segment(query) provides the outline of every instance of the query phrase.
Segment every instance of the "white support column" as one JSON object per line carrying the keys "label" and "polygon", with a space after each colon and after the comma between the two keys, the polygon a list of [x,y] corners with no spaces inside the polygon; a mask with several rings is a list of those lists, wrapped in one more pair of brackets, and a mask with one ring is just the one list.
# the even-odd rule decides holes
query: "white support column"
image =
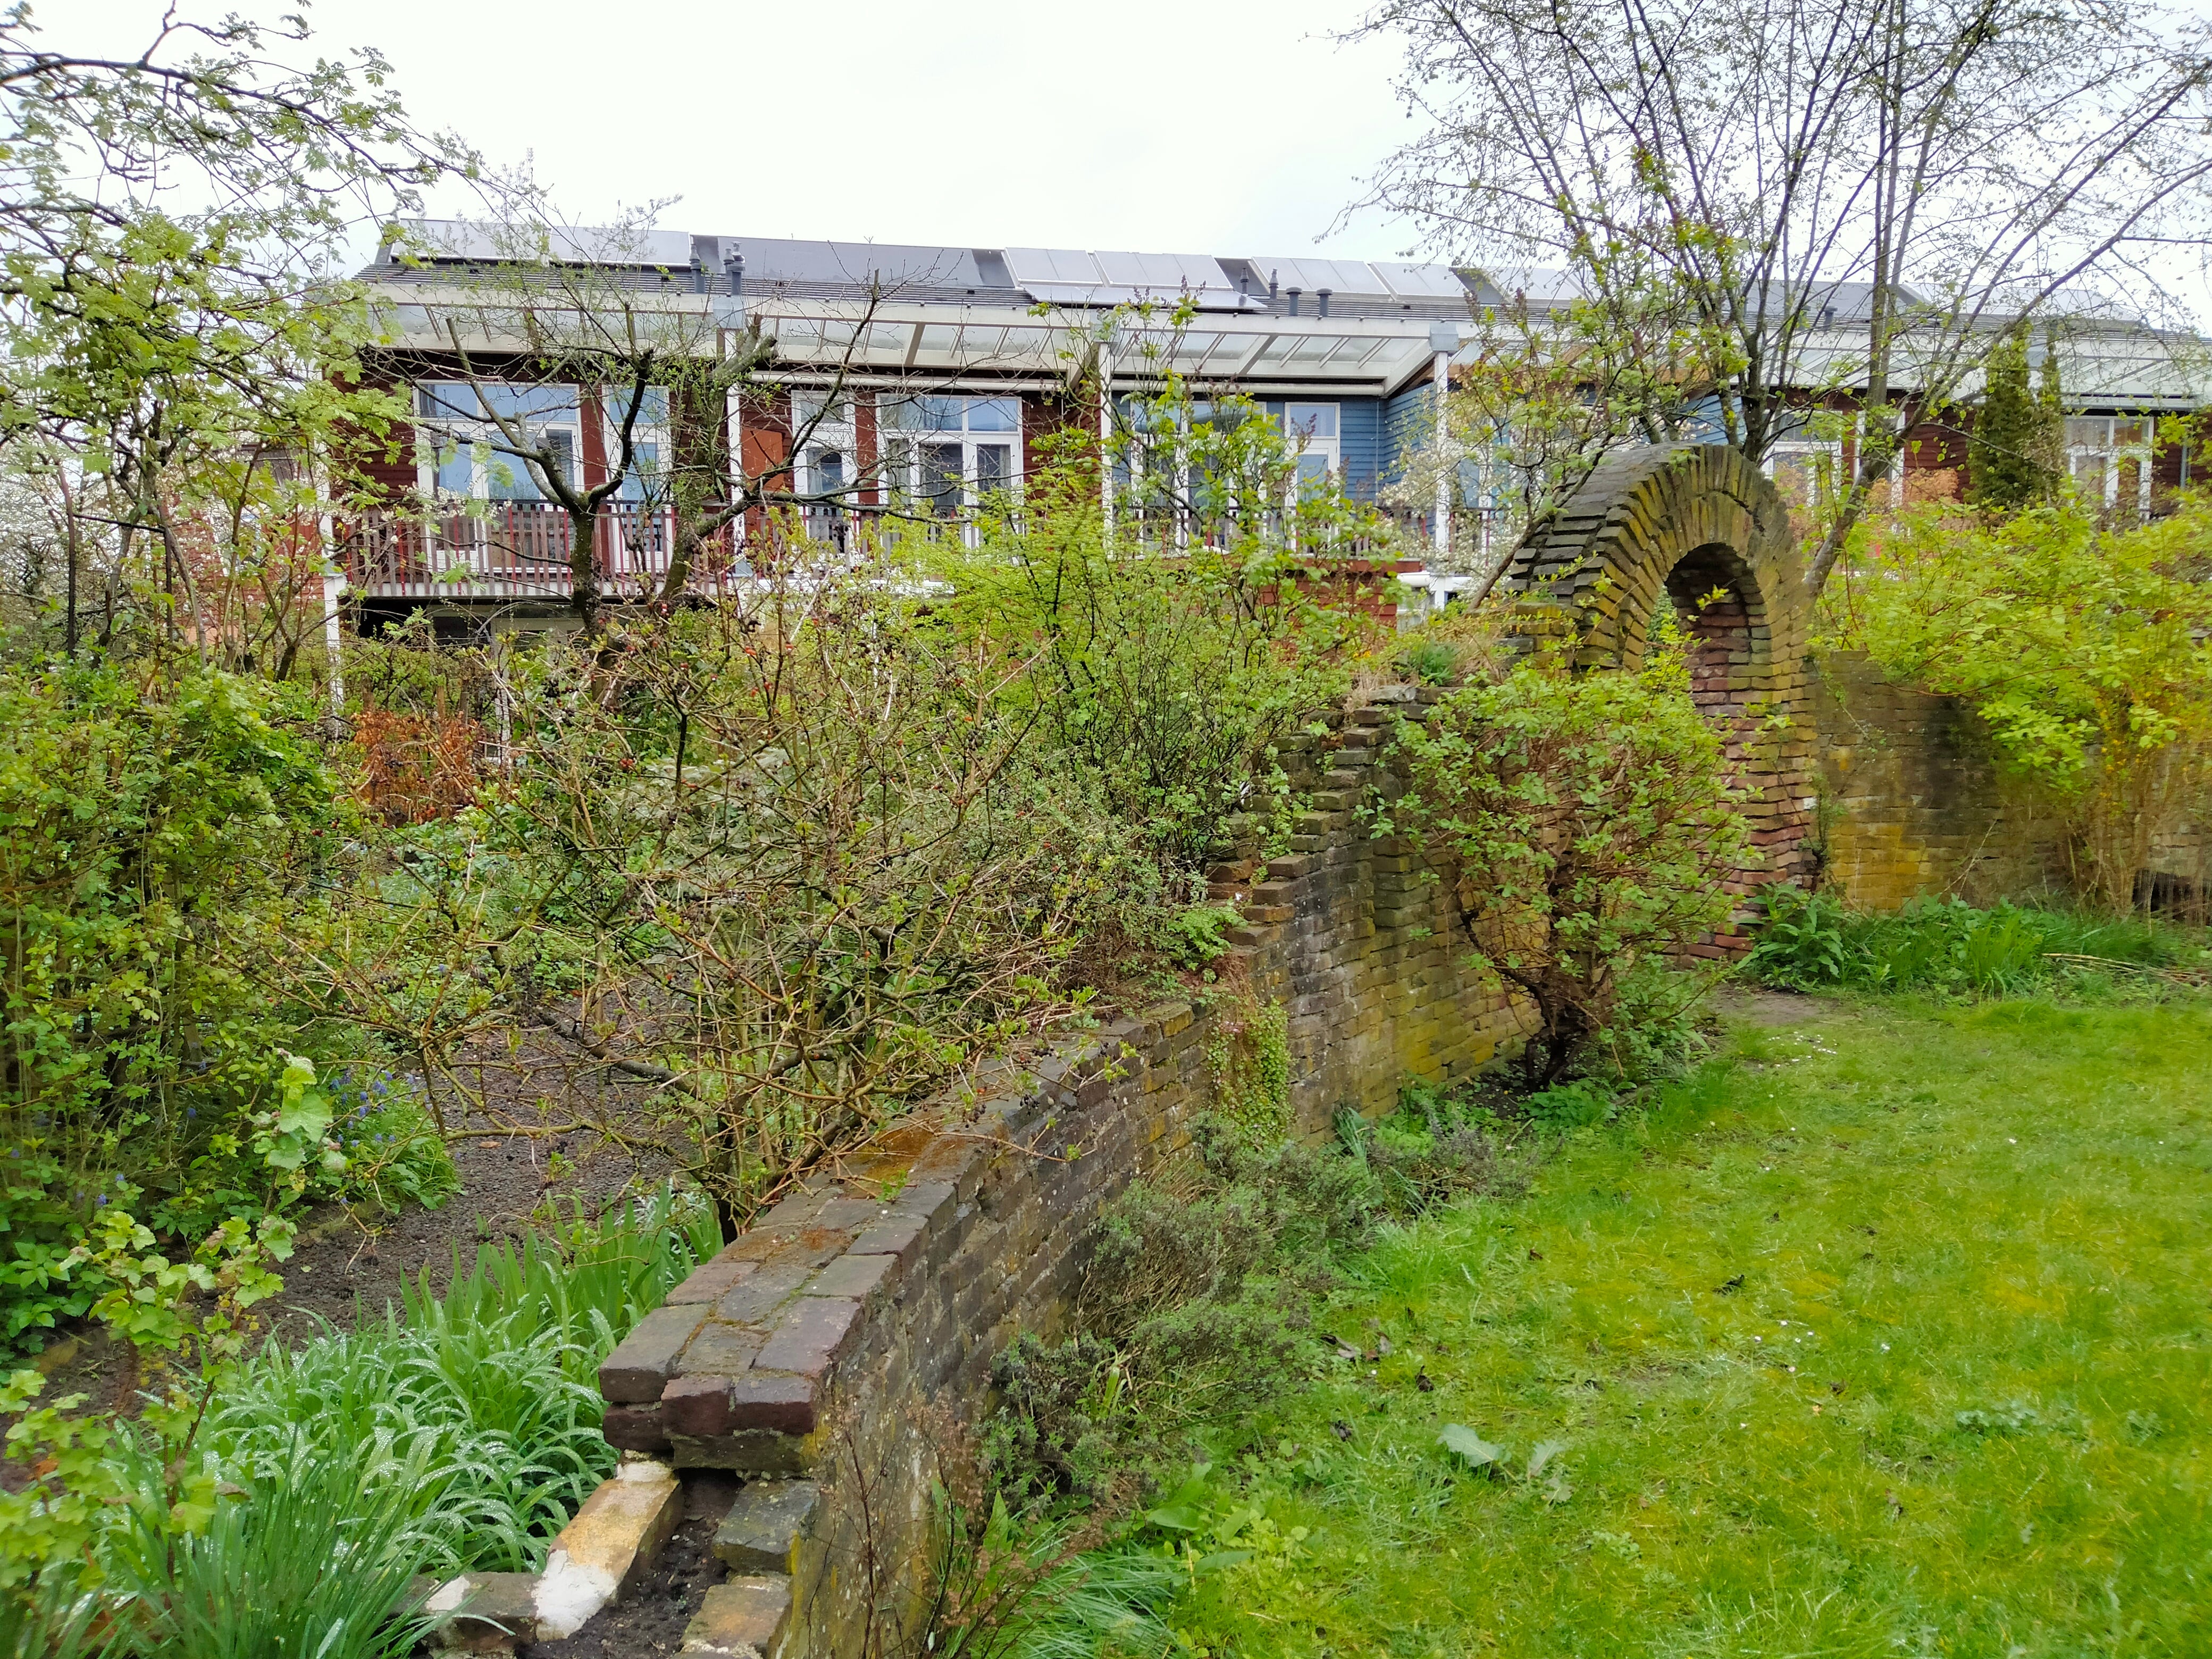
{"label": "white support column", "polygon": [[1452,484],[1448,427],[1448,404],[1450,362],[1460,344],[1457,327],[1441,322],[1431,325],[1430,341],[1433,356],[1435,416],[1434,444],[1437,470],[1431,531],[1431,551],[1440,568],[1449,558],[1451,549],[1451,510]]}
{"label": "white support column", "polygon": [[1112,429],[1112,391],[1114,332],[1110,323],[1101,338],[1098,360],[1101,402],[1099,417],[1102,507],[1106,540],[1110,544],[1115,528],[1115,506],[1110,453]]}
{"label": "white support column", "polygon": [[331,519],[326,514],[320,520],[325,566],[322,579],[324,610],[323,617],[330,700],[330,732],[334,740],[343,736],[344,698],[342,659],[343,630],[341,608],[345,580],[337,563],[334,552],[334,529]]}

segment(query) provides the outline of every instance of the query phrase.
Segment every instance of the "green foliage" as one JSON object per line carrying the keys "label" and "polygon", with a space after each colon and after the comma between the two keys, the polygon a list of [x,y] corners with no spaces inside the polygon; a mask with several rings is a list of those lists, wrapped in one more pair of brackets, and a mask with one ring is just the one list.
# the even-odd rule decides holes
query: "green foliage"
{"label": "green foliage", "polygon": [[1523,1103],[1531,1122],[1540,1128],[1558,1132],[1590,1127],[1607,1121],[1613,1115],[1615,1103],[1610,1091],[1587,1078],[1555,1085],[1529,1094]]}
{"label": "green foliage", "polygon": [[219,672],[189,677],[170,688],[100,665],[0,673],[0,898],[15,921],[0,961],[7,1061],[0,1070],[0,1137],[9,1146],[0,1191],[0,1340],[88,1311],[104,1281],[72,1253],[94,1218],[129,1208],[158,1236],[193,1243],[231,1218],[253,1218],[306,1195],[346,1192],[349,1158],[329,1133],[337,1104],[301,1053],[317,1040],[306,1012],[273,1002],[257,975],[273,937],[303,902],[346,818],[320,755],[291,727],[283,693]]}
{"label": "green foliage", "polygon": [[1120,1466],[1113,1421],[1123,1405],[1127,1376],[1121,1358],[1109,1344],[1086,1333],[1078,1333],[1056,1349],[1024,1332],[993,1363],[991,1380],[1001,1405],[983,1428],[980,1449],[982,1464],[997,1490],[1020,1506],[1066,1493],[1095,1500],[1106,1496]]}
{"label": "green foliage", "polygon": [[1766,888],[1761,896],[1764,918],[1745,968],[1765,982],[1787,989],[1806,991],[1843,982],[1851,971],[1854,959],[1844,931],[1844,911],[1832,894],[1778,885]]}
{"label": "green foliage", "polygon": [[1278,1145],[1290,1131],[1288,1012],[1279,1004],[1261,1004],[1247,994],[1217,998],[1212,1004],[1212,1034],[1207,1051],[1215,1115],[1259,1146]]}
{"label": "green foliage", "polygon": [[2087,503],[2069,502],[1994,521],[1938,507],[1906,512],[1862,527],[1852,538],[1845,575],[1825,611],[1830,644],[1863,651],[1890,678],[1963,700],[1976,712],[2007,768],[2066,813],[2074,836],[2077,887],[2114,914],[2130,910],[2152,846],[2201,807],[2212,759],[2212,591],[2202,579],[2212,555],[2212,507],[2191,499],[2169,517],[2121,532],[2101,532]]}
{"label": "green foliage", "polygon": [[1766,916],[1747,969],[1765,982],[1796,991],[1847,986],[1983,997],[2014,994],[2057,983],[2079,990],[2118,980],[2121,988],[2156,994],[2173,988],[2176,972],[2201,967],[2204,953],[2176,931],[2147,922],[1999,902],[1984,909],[1955,899],[1915,899],[1893,914],[1878,915],[1849,913],[1831,896],[1775,887],[1763,896]]}
{"label": "green foliage", "polygon": [[442,1621],[409,1600],[409,1579],[421,1569],[410,1528],[438,1491],[434,1472],[416,1447],[398,1461],[374,1442],[337,1446],[296,1428],[271,1467],[251,1472],[236,1494],[220,1498],[204,1524],[179,1535],[166,1512],[164,1477],[157,1458],[135,1445],[126,1458],[130,1493],[120,1523],[106,1540],[107,1591],[118,1602],[116,1643],[121,1652],[179,1659],[242,1659],[262,1655],[311,1656],[313,1659],[403,1659]]}
{"label": "green foliage", "polygon": [[1220,958],[1230,949],[1226,932],[1243,924],[1241,913],[1232,905],[1198,904],[1162,915],[1158,930],[1162,947],[1170,960],[1186,970],[1201,970]]}
{"label": "green foliage", "polygon": [[1425,721],[1401,721],[1395,741],[1409,775],[1405,794],[1374,814],[1376,835],[1405,834],[1450,868],[1454,916],[1476,963],[1530,999],[1540,1022],[1523,1054],[1529,1086],[1553,1082],[1613,1018],[1623,975],[1641,961],[1680,951],[1727,916],[1723,878],[1751,855],[1747,830],[1723,782],[1719,739],[1688,698],[1679,662],[1665,657],[1644,674],[1571,674],[1544,663],[1523,664],[1498,683],[1468,685],[1437,704]]}
{"label": "green foliage", "polygon": [[[2205,1281],[2212,1255],[2203,1073],[2212,1062],[2212,1021],[2200,1005],[2081,1008],[2026,1000],[1944,1006],[1887,1000],[1808,1006],[1801,1030],[1750,1027],[1632,1119],[1552,1145],[1541,1181],[1518,1204],[1465,1203],[1382,1233],[1313,1313],[1367,1351],[1256,1401],[1215,1397],[1194,1421],[1181,1418],[1171,1378],[1148,1401],[1238,1505],[1306,1537],[1303,1558],[1266,1587],[1201,1575],[1167,1617],[1194,1645],[1216,1653],[1644,1653],[1893,1659],[1897,1653],[2097,1651],[2115,1643],[2148,1653],[2196,1653],[2212,1635],[2204,1599],[2185,1591],[2202,1566]],[[1449,1424],[1468,1431],[1473,1460],[1438,1442]]]}
{"label": "green foliage", "polygon": [[1984,389],[1970,430],[1967,458],[1968,500],[1978,506],[2010,513],[2049,503],[2057,494],[2063,476],[2063,422],[2056,349],[2047,348],[2040,397],[2031,390],[2027,328],[2023,325],[2008,331],[1991,349],[1984,368]]}
{"label": "green foliage", "polygon": [[1099,1659],[1099,1656],[1160,1652],[1172,1638],[1158,1616],[1188,1578],[1186,1570],[1162,1553],[1125,1546],[1082,1550],[1073,1522],[1021,1515],[997,1498],[981,1518],[970,1515],[940,1490],[935,1495],[935,1547],[911,1653],[939,1659]]}
{"label": "green foliage", "polygon": [[[21,1370],[0,1392],[0,1410],[22,1412],[7,1439],[9,1455],[36,1470],[28,1484],[0,1492],[0,1592],[55,1581],[78,1560],[114,1577],[176,1571],[158,1562],[160,1536],[198,1537],[220,1515],[239,1513],[222,1550],[257,1548],[261,1507],[300,1485],[331,1512],[330,1525],[381,1536],[391,1523],[401,1526],[406,1572],[529,1570],[541,1565],[550,1539],[616,1461],[598,1430],[602,1409],[593,1371],[606,1351],[721,1242],[711,1205],[665,1188],[595,1218],[580,1212],[520,1248],[483,1247],[465,1268],[458,1255],[441,1295],[426,1273],[400,1312],[214,1366],[199,1389],[131,1427],[64,1414],[71,1401],[33,1411],[39,1376]],[[330,1481],[351,1496],[331,1500]]]}
{"label": "green foliage", "polygon": [[1458,673],[1461,656],[1449,641],[1431,636],[1416,641],[1399,654],[1396,664],[1401,672],[1431,687],[1449,685]]}
{"label": "green foliage", "polygon": [[1025,669],[1006,685],[1008,700],[1042,723],[1054,747],[1093,782],[1109,811],[1135,827],[1158,858],[1197,871],[1218,851],[1222,820],[1235,812],[1279,821],[1291,807],[1277,746],[1346,688],[1353,618],[1326,602],[1326,556],[1336,544],[1370,527],[1334,488],[1297,494],[1290,523],[1281,514],[1296,455],[1258,406],[1234,398],[1200,405],[1176,383],[1157,398],[1133,402],[1129,416],[1136,476],[1148,483],[1108,535],[1089,459],[1031,480],[1023,514],[989,525],[973,557],[952,554],[942,567],[954,590],[941,609],[954,627]]}

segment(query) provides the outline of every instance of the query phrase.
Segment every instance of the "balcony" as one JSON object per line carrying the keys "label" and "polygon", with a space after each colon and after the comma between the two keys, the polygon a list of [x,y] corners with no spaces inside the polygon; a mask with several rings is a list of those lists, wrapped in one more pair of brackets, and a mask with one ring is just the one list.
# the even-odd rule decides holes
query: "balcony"
{"label": "balcony", "polygon": [[[361,599],[459,603],[565,603],[572,592],[572,521],[558,507],[545,502],[501,501],[473,504],[470,508],[368,514],[338,520],[335,556],[350,589]],[[621,502],[602,509],[594,526],[592,556],[603,598],[610,603],[659,593],[665,582],[675,540],[674,514],[665,507]],[[726,531],[692,562],[685,590],[715,593],[751,575]]]}

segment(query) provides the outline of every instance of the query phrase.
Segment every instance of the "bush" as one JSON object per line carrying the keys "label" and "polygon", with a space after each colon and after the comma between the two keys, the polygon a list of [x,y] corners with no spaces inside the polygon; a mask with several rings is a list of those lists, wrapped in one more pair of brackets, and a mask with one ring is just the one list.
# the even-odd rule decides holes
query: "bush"
{"label": "bush", "polygon": [[256,1151],[252,1116],[274,1101],[290,1054],[312,1048],[299,1012],[275,1006],[253,975],[267,938],[318,871],[343,813],[318,752],[283,722],[282,694],[253,681],[206,672],[166,689],[109,665],[0,673],[0,906],[12,920],[0,966],[6,1045],[0,1067],[0,1137],[9,1150],[0,1188],[0,1346],[89,1309],[104,1286],[70,1261],[88,1225],[101,1211],[132,1207],[164,1235],[198,1238],[222,1219],[295,1197],[300,1185]]}
{"label": "bush", "polygon": [[1723,781],[1720,739],[1690,701],[1679,659],[1664,655],[1644,674],[1571,674],[1548,664],[1523,664],[1500,683],[1468,686],[1437,704],[1426,722],[1401,721],[1395,742],[1409,769],[1406,793],[1375,817],[1376,834],[1405,833],[1447,869],[1458,928],[1478,964],[1528,998],[1539,1022],[1524,1050],[1523,1077],[1531,1090],[1553,1084],[1614,1019],[1624,976],[1641,963],[1681,951],[1725,919],[1730,906],[1723,882],[1751,855],[1746,827]]}
{"label": "bush", "polygon": [[1964,701],[1979,717],[2002,762],[2066,814],[2082,895],[2113,915],[2129,912],[2154,846],[2201,811],[2212,783],[2212,591],[2203,579],[2212,559],[2212,502],[2191,495],[2170,515],[2125,530],[2100,530],[2095,504],[2076,499],[2004,518],[1969,514],[1947,504],[1863,520],[1823,603],[1831,644],[1865,652],[1887,677]]}

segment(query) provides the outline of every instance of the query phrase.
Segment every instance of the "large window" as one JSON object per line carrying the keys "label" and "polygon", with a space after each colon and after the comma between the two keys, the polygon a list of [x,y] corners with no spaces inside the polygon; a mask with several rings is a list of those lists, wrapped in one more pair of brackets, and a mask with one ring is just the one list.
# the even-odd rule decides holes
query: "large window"
{"label": "large window", "polygon": [[[491,382],[425,381],[416,386],[422,488],[439,495],[478,500],[535,501],[545,498],[540,477],[530,462],[502,451],[510,447],[497,422],[520,422],[530,446],[550,450],[559,475],[572,485],[577,482],[582,451],[579,394],[576,386]],[[633,426],[633,465],[623,481],[620,498],[634,503],[658,500],[664,490],[670,406],[665,387],[645,389]],[[605,395],[600,410],[604,446],[611,465],[619,451],[619,429],[629,401],[625,392]]]}
{"label": "large window", "polygon": [[880,445],[885,485],[895,500],[946,520],[1018,490],[1019,483],[1022,407],[1020,398],[883,395],[878,401]]}
{"label": "large window", "polygon": [[856,434],[851,404],[846,399],[831,400],[823,393],[797,392],[793,395],[792,433],[799,447],[793,484],[795,493],[847,506],[860,477],[855,451]]}
{"label": "large window", "polygon": [[1339,406],[1334,404],[1284,404],[1283,408],[1283,434],[1298,459],[1298,486],[1301,490],[1315,490],[1339,474],[1345,460]]}
{"label": "large window", "polygon": [[[664,501],[665,498],[669,399],[665,387],[648,386],[640,395],[632,427],[632,465],[622,482],[620,498],[626,502]],[[631,405],[628,391],[608,395],[603,401],[603,446],[611,468],[620,456],[622,423]]]}
{"label": "large window", "polygon": [[2065,422],[2066,469],[2075,485],[2080,499],[2089,507],[2147,515],[2150,506],[2152,422],[2147,416],[2069,416]]}

